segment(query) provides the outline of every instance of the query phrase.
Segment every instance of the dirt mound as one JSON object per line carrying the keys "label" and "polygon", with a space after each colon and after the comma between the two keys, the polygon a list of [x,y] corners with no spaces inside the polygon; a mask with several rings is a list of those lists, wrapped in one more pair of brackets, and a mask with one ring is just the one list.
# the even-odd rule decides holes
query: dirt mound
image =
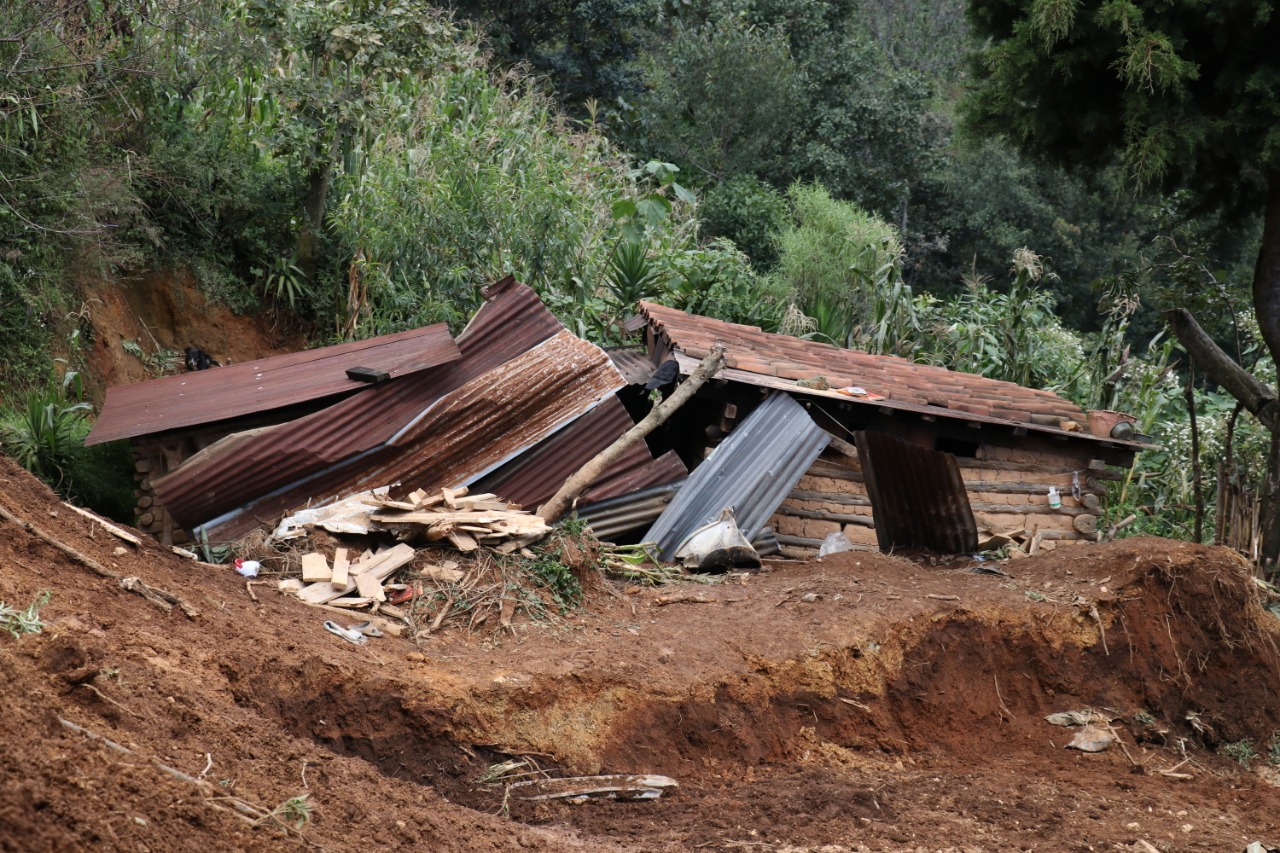
{"label": "dirt mound", "polygon": [[[1227,551],[1151,539],[1066,549],[1012,563],[933,566],[880,555],[844,554],[813,562],[780,562],[720,584],[592,593],[585,609],[550,625],[524,624],[513,635],[448,632],[422,644],[388,637],[357,648],[322,630],[328,616],[224,570],[199,567],[150,545],[129,547],[68,510],[26,474],[0,459],[0,505],[105,570],[177,595],[196,613],[162,609],[10,522],[0,522],[0,601],[23,607],[48,589],[44,633],[0,638],[0,672],[9,686],[0,698],[10,737],[0,756],[0,849],[295,849],[300,834],[285,831],[301,797],[314,809],[300,836],[327,849],[542,850],[904,850],[1111,849],[1236,850],[1255,838],[1276,845],[1280,792],[1263,777],[1273,733],[1280,730],[1278,621],[1259,606],[1243,563]],[[507,759],[556,775],[607,772],[666,773],[680,788],[652,802],[531,803],[479,778]],[[1074,732],[1046,724],[1044,715],[1088,707],[1104,714],[1120,744],[1098,755],[1064,750]],[[1217,752],[1242,756],[1246,741],[1256,755],[1253,773]]]}

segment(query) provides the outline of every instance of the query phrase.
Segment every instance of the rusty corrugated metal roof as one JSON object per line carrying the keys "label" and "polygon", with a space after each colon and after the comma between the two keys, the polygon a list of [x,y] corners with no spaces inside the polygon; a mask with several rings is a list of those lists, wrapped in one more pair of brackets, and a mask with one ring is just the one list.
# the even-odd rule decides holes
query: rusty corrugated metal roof
{"label": "rusty corrugated metal roof", "polygon": [[885,432],[857,431],[854,436],[868,494],[871,500],[877,538],[881,550],[886,552],[895,547],[925,547],[941,553],[970,553],[977,548],[977,528],[955,455],[949,453],[917,447]]}
{"label": "rusty corrugated metal roof", "polygon": [[89,445],[217,422],[342,394],[370,390],[370,384],[347,378],[347,368],[368,367],[388,372],[394,379],[461,358],[461,353],[443,323],[390,335],[155,379],[108,389],[104,406],[85,443]]}
{"label": "rusty corrugated metal roof", "polygon": [[663,560],[670,560],[683,541],[699,527],[717,519],[725,507],[734,507],[736,524],[747,539],[753,540],[830,440],[829,434],[812,421],[803,408],[785,393],[775,392],[750,413],[689,477],[685,485],[643,538],[655,543]]}
{"label": "rusty corrugated metal roof", "polygon": [[[252,501],[202,525],[210,541],[221,542],[236,538],[263,523],[274,523],[281,515],[308,504],[321,504],[371,487],[399,482],[391,494],[399,496],[418,488],[433,489],[466,485],[534,445],[589,410],[625,383],[601,349],[564,331],[430,403],[382,446],[366,451]],[[178,517],[179,522],[196,526],[199,520]]]}
{"label": "rusty corrugated metal roof", "polygon": [[628,348],[608,349],[609,354],[615,365],[623,374],[630,385],[644,385],[652,375],[656,367],[647,352]]}
{"label": "rusty corrugated metal roof", "polygon": [[965,413],[999,418],[1028,425],[1032,414],[1051,416],[1085,425],[1087,416],[1077,405],[1050,392],[1027,388],[1013,383],[914,362],[898,357],[876,355],[778,334],[767,333],[758,328],[699,316],[649,302],[638,305],[656,334],[693,359],[703,358],[716,341],[726,343],[726,366],[762,376],[794,381],[823,376],[833,388],[856,386],[894,402],[933,407],[959,418]]}
{"label": "rusty corrugated metal roof", "polygon": [[232,446],[224,452],[193,460],[153,482],[156,490],[169,513],[181,524],[192,526],[224,514],[313,476],[330,472],[339,463],[383,445],[442,396],[557,334],[564,327],[547,311],[533,291],[509,277],[485,290],[486,300],[456,342],[462,358],[437,368],[374,386],[370,390]]}
{"label": "rusty corrugated metal roof", "polygon": [[[482,478],[473,485],[474,491],[495,493],[504,499],[533,510],[551,498],[570,476],[634,425],[630,415],[616,396],[611,396],[588,413],[505,465]],[[644,441],[639,441],[597,479],[582,497],[581,502],[592,501],[684,477],[688,471],[672,452],[655,461]]]}

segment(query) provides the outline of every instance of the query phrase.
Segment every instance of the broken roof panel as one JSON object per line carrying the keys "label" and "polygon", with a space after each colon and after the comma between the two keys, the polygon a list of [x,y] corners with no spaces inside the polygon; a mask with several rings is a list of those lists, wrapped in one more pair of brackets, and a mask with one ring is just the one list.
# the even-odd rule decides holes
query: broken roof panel
{"label": "broken roof panel", "polygon": [[773,393],[743,420],[694,472],[643,539],[656,544],[662,560],[671,560],[677,548],[698,528],[717,519],[725,507],[733,507],[738,528],[748,540],[754,539],[830,440],[829,434],[812,421],[803,408],[785,393]]}
{"label": "broken roof panel", "polygon": [[[487,475],[475,484],[475,490],[494,493],[527,509],[535,509],[552,497],[570,476],[635,425],[617,396],[612,396],[588,413],[507,464]],[[634,444],[597,479],[582,497],[581,502],[593,501],[641,488],[682,478],[688,473],[674,452],[655,460],[643,440]]]}
{"label": "broken roof panel", "polygon": [[977,528],[956,457],[950,453],[918,447],[887,433],[858,430],[855,440],[868,494],[871,501],[878,543],[882,551],[889,552],[895,547],[926,547],[940,553],[969,553],[977,550]]}
{"label": "broken roof panel", "polygon": [[[383,445],[360,453],[242,505],[202,525],[211,542],[230,541],[305,504],[320,504],[376,486],[399,482],[391,493],[398,496],[420,488],[429,490],[466,485],[518,455],[588,411],[626,383],[601,349],[564,331],[428,404]],[[194,527],[207,519],[175,516],[180,523]]]}
{"label": "broken roof panel", "polygon": [[85,444],[93,444],[212,423],[371,388],[368,383],[348,378],[346,370],[361,366],[387,372],[393,379],[459,359],[461,352],[442,323],[432,326],[364,340],[266,358],[109,388],[103,408]]}
{"label": "broken roof panel", "polygon": [[[640,308],[655,335],[694,360],[703,358],[717,340],[726,344],[726,366],[759,376],[798,381],[823,376],[833,388],[857,386],[892,403],[928,406],[932,413],[960,417],[971,414],[1028,424],[1036,414],[1075,422],[1083,426],[1087,419],[1083,409],[1056,394],[892,356],[876,355],[778,334],[767,333],[758,328],[694,315],[650,302],[640,302]],[[847,397],[854,402],[868,402],[864,399]]]}
{"label": "broken roof panel", "polygon": [[485,290],[486,300],[456,342],[462,358],[438,368],[374,386],[367,391],[198,460],[193,459],[153,483],[170,515],[191,525],[203,522],[286,488],[312,476],[331,471],[337,464],[383,445],[443,395],[549,339],[563,328],[530,289],[509,277]]}

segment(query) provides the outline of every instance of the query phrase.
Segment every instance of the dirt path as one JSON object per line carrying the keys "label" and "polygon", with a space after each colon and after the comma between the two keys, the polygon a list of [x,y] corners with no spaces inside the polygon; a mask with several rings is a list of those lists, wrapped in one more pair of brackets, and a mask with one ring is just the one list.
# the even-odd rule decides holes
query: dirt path
{"label": "dirt path", "polygon": [[[325,615],[258,585],[252,598],[231,571],[198,568],[151,545],[135,550],[66,510],[38,483],[0,459],[0,504],[108,569],[181,596],[199,615],[163,610],[8,523],[0,522],[0,601],[23,606],[48,589],[45,632],[16,639],[0,633],[0,707],[8,737],[0,755],[0,850],[53,850],[509,850],[754,851],[1241,850],[1253,839],[1280,846],[1280,790],[1266,781],[1268,743],[1280,726],[1279,622],[1258,605],[1240,561],[1225,551],[1150,539],[1064,550],[996,567],[1007,574],[974,573],[975,563],[935,566],[875,555],[838,555],[817,563],[779,562],[757,575],[709,587],[691,584],[592,596],[584,610],[555,625],[517,625],[514,634],[446,632],[421,644],[387,637],[358,649],[323,631]],[[530,803],[475,780],[495,764],[520,757],[556,775],[608,772],[659,772],[679,780],[680,789],[652,802]],[[1108,709],[1123,747],[1092,755],[1063,748],[1075,732],[1046,724],[1044,715],[1083,708]],[[304,794],[315,810],[300,834],[286,834],[262,815]],[[1245,739],[1259,755],[1248,771],[1216,750]]]}

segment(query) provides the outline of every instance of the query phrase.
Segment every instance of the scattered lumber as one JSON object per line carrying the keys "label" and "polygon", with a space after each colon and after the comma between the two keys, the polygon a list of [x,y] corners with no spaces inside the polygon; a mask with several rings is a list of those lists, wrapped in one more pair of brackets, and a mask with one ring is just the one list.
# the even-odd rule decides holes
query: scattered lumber
{"label": "scattered lumber", "polygon": [[[334,533],[363,534],[387,530],[403,541],[421,540],[429,542],[448,541],[459,550],[469,552],[484,547],[511,553],[544,537],[552,529],[544,520],[488,493],[468,495],[466,486],[429,495],[422,490],[415,491],[402,500],[391,499],[386,488],[365,492],[322,507],[303,510],[283,520],[271,538],[278,540],[295,538],[304,534],[307,527],[319,527]],[[519,542],[506,551],[500,547],[513,541]]]}

